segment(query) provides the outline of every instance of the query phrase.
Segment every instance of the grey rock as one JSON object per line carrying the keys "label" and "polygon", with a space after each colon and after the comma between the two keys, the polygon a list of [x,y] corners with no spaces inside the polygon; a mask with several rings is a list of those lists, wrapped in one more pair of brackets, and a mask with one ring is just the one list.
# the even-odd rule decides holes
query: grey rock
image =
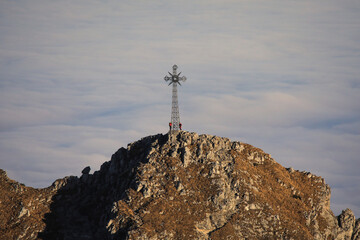
{"label": "grey rock", "polygon": [[353,213],[350,209],[345,209],[347,210],[343,210],[341,214],[338,217],[338,226],[339,226],[336,239],[340,239],[349,240],[356,239],[352,236],[354,235],[355,221],[355,217]]}
{"label": "grey rock", "polygon": [[89,174],[91,169],[90,166],[85,167],[82,171],[82,175],[83,174],[86,175],[84,174]]}
{"label": "grey rock", "polygon": [[355,225],[353,231],[352,240],[360,240],[360,219],[357,219],[355,223]]}
{"label": "grey rock", "polygon": [[349,209],[345,209],[347,210],[343,210],[341,214],[340,214],[338,218],[339,222],[339,227],[345,231],[349,231],[349,230],[353,229],[355,222],[355,218],[353,212]]}

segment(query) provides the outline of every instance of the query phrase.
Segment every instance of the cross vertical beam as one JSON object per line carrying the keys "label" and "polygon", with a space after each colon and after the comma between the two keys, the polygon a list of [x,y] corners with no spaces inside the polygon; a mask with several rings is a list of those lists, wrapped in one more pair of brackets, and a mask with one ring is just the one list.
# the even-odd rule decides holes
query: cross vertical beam
{"label": "cross vertical beam", "polygon": [[180,130],[180,125],[179,127],[180,121],[180,117],[178,103],[177,86],[177,84],[173,84],[172,93],[172,108],[171,117],[172,129],[170,130]]}

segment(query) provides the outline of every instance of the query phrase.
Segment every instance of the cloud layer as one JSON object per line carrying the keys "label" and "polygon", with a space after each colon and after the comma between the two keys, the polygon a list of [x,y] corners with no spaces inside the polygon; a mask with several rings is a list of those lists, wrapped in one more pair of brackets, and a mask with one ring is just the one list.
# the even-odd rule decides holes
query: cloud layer
{"label": "cloud layer", "polygon": [[58,178],[68,175],[79,175],[82,169],[89,164],[94,171],[120,147],[147,135],[166,132],[170,114],[171,89],[162,80],[173,64],[177,64],[188,80],[179,90],[180,111],[183,125],[186,130],[217,135],[249,143],[266,151],[284,166],[313,172],[325,178],[332,188],[332,208],[336,215],[349,206],[360,217],[360,177],[359,173],[360,115],[360,31],[359,2],[354,0],[344,1],[303,1],[295,2],[273,1],[114,1],[110,0],[66,1],[4,1],[0,2],[0,168],[4,168],[12,178],[35,187],[46,187]]}

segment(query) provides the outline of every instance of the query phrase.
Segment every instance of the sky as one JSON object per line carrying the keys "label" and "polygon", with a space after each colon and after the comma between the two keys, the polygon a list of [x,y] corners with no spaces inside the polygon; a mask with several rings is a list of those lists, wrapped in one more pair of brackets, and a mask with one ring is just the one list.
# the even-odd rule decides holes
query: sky
{"label": "sky", "polygon": [[171,109],[171,89],[163,79],[175,63],[188,80],[178,88],[180,115],[184,130],[201,134],[210,134],[248,143],[265,151],[283,166],[311,172],[324,178],[332,190],[331,207],[336,216],[345,208],[351,208],[358,219],[360,214],[360,0],[281,1],[253,0],[191,0],[165,1],[65,0],[61,1],[43,0],[0,0],[0,168],[6,170],[9,177],[32,187],[47,187],[56,179],[69,175],[80,176],[83,167],[90,166],[94,173],[117,149],[146,136],[167,132]]}

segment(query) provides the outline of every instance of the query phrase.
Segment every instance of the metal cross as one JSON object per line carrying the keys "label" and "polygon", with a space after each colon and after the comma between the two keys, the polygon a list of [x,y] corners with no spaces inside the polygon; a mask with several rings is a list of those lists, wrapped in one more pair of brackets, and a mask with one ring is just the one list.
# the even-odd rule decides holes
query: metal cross
{"label": "metal cross", "polygon": [[169,123],[170,129],[170,131],[176,131],[181,130],[180,116],[179,111],[178,102],[177,89],[177,85],[178,83],[181,87],[180,81],[181,81],[185,82],[187,78],[184,76],[180,77],[181,72],[177,74],[177,65],[173,65],[173,73],[167,72],[169,73],[171,77],[167,76],[163,77],[166,82],[170,81],[169,85],[173,84],[172,95],[172,103],[171,122]]}

